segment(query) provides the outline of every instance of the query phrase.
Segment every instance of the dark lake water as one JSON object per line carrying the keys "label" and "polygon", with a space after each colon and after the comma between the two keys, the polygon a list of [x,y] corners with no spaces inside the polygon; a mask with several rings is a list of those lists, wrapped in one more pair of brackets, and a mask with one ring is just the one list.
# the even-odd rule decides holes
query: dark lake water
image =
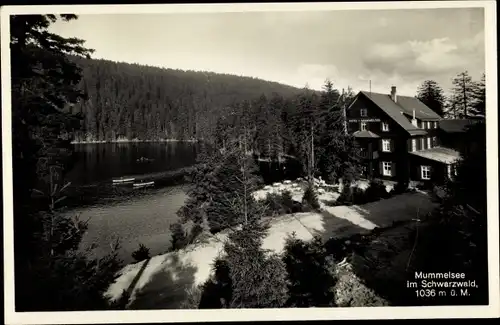
{"label": "dark lake water", "polygon": [[148,142],[144,143],[136,142],[130,143],[107,143],[85,144],[75,144],[75,148],[77,161],[75,165],[68,175],[68,179],[75,185],[87,185],[106,181],[124,176],[139,175],[176,170],[184,167],[191,166],[195,163],[197,153],[199,145],[195,143],[183,142]]}
{"label": "dark lake water", "polygon": [[[102,256],[110,251],[110,244],[117,236],[121,242],[120,257],[127,263],[133,262],[131,255],[134,250],[138,248],[139,243],[146,245],[152,255],[160,254],[169,249],[171,238],[169,226],[178,220],[176,212],[184,203],[187,198],[186,191],[186,184],[146,189],[132,190],[121,198],[120,192],[104,199],[98,200],[91,204],[69,209],[64,213],[69,216],[77,216],[82,220],[88,220],[89,228],[82,241],[82,248],[86,248],[92,244],[96,244],[97,248],[92,252],[97,256]],[[109,187],[112,179],[130,175],[138,176],[176,170],[191,166],[195,163],[198,145],[193,143],[171,142],[161,143],[123,143],[79,144],[75,145],[76,154],[78,159],[74,167],[69,173],[68,178],[76,187],[97,184],[96,188]]]}

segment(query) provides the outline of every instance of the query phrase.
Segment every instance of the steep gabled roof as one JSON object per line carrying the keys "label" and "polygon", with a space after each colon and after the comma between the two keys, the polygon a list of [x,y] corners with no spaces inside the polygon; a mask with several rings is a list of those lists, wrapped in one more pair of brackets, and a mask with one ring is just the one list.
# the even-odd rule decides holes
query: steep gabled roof
{"label": "steep gabled roof", "polygon": [[441,117],[418,99],[414,97],[406,96],[397,96],[397,104],[406,112],[404,113],[410,116],[413,116],[413,110],[415,110],[415,115],[417,119],[428,121],[437,121],[441,120]]}
{"label": "steep gabled roof", "polygon": [[[363,91],[359,92],[370,100],[381,109],[388,115],[397,123],[412,135],[423,135],[427,134],[427,132],[415,126],[405,117],[408,107],[412,107],[410,104],[412,102],[408,100],[403,101],[407,106],[406,110],[392,100],[389,95]],[[402,96],[398,96],[398,104],[399,102],[399,98]],[[427,106],[421,104],[425,107]]]}
{"label": "steep gabled roof", "polygon": [[442,119],[439,124],[439,128],[445,132],[450,133],[462,133],[467,131],[467,127],[472,124],[477,123],[477,120],[465,119]]}

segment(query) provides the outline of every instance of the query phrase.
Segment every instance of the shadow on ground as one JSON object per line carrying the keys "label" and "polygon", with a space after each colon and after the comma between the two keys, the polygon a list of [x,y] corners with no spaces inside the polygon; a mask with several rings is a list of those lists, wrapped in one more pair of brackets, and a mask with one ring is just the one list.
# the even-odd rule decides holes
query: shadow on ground
{"label": "shadow on ground", "polygon": [[190,264],[183,263],[177,254],[173,253],[166,256],[160,267],[156,269],[154,273],[149,278],[148,282],[143,287],[136,289],[127,309],[176,309],[181,308],[182,303],[188,299],[188,290],[192,289],[194,285],[195,275],[197,268]]}
{"label": "shadow on ground", "polygon": [[430,303],[416,297],[415,288],[407,288],[407,281],[415,281],[415,271],[412,267],[413,251],[416,244],[415,232],[417,225],[416,219],[422,218],[432,211],[437,206],[428,195],[421,193],[405,193],[391,198],[361,205],[326,207],[321,211],[323,226],[321,231],[315,231],[315,235],[320,236],[323,240],[327,249],[337,262],[346,258],[350,264],[351,272],[357,276],[364,284],[391,305],[407,306],[412,305],[424,305]]}

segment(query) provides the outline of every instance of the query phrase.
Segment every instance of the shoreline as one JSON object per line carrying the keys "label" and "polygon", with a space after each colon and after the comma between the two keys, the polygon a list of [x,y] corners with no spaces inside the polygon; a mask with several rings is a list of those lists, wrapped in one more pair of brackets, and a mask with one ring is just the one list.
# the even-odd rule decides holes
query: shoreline
{"label": "shoreline", "polygon": [[196,143],[201,141],[202,140],[194,139],[183,140],[173,139],[163,139],[149,140],[145,140],[131,139],[133,140],[125,139],[119,139],[115,140],[102,140],[80,141],[71,141],[71,144],[94,144],[115,143],[141,143],[152,142],[179,142]]}

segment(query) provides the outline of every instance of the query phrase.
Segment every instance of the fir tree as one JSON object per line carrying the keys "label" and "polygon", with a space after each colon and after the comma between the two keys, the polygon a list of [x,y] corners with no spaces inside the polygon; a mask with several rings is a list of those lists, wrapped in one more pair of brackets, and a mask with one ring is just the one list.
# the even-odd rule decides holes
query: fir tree
{"label": "fir tree", "polygon": [[447,115],[454,118],[468,118],[471,114],[474,107],[475,101],[474,92],[475,88],[475,84],[472,79],[467,70],[458,74],[452,81],[453,85],[451,98],[452,104],[451,106],[452,110],[446,112]]}
{"label": "fir tree", "polygon": [[445,97],[442,88],[438,84],[438,83],[432,80],[425,80],[419,87],[417,91],[417,98],[423,103],[430,108],[437,114],[442,117],[444,113]]}
{"label": "fir tree", "polygon": [[[10,17],[11,31],[10,43],[12,66],[12,103],[14,202],[14,234],[16,306],[17,311],[39,311],[88,310],[111,308],[102,295],[120,267],[120,262],[116,257],[116,244],[112,247],[114,252],[102,259],[90,260],[78,247],[87,226],[86,222],[62,216],[57,209],[63,203],[65,191],[70,184],[65,182],[65,174],[72,162],[71,136],[80,126],[80,116],[73,114],[78,102],[86,96],[76,87],[81,79],[81,70],[68,58],[68,54],[87,58],[92,51],[83,47],[84,41],[73,38],[64,38],[48,31],[49,26],[59,18],[65,21],[76,19],[74,15],[23,15]],[[33,191],[40,200],[32,199]]]}
{"label": "fir tree", "polygon": [[475,83],[474,92],[474,102],[472,110],[472,114],[478,116],[483,116],[484,118],[486,111],[486,93],[485,78],[485,74],[483,73],[480,81]]}

